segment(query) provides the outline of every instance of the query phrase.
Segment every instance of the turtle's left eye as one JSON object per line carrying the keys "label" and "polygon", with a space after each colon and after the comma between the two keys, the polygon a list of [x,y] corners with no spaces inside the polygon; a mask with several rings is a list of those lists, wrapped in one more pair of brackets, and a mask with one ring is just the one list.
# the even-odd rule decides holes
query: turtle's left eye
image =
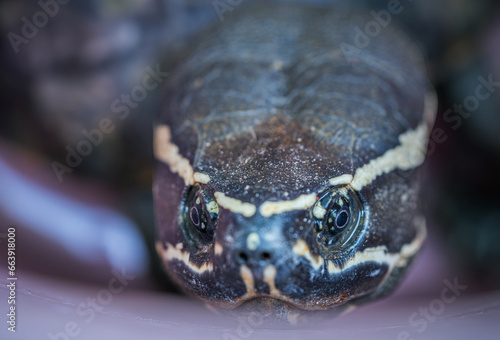
{"label": "turtle's left eye", "polygon": [[353,243],[360,231],[363,218],[363,206],[356,193],[348,186],[344,187],[333,187],[320,194],[316,203],[313,207],[312,213],[313,215],[318,243],[329,252],[334,251],[342,251],[349,247]]}
{"label": "turtle's left eye", "polygon": [[206,245],[212,241],[215,233],[219,210],[218,206],[211,191],[206,187],[196,184],[188,189],[184,203],[183,210],[184,229],[190,240],[199,246]]}
{"label": "turtle's left eye", "polygon": [[330,231],[335,233],[342,232],[348,224],[350,217],[350,210],[345,201],[341,199],[343,205],[341,206],[337,203],[330,209],[329,209],[324,222],[325,227]]}

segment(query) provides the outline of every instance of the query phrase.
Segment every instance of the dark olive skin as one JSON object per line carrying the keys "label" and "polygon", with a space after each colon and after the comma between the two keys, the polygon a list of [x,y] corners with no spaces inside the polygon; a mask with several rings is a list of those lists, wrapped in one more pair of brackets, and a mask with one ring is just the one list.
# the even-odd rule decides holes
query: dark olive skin
{"label": "dark olive skin", "polygon": [[[154,185],[158,251],[169,274],[183,290],[215,306],[230,309],[258,310],[266,315],[293,321],[300,312],[326,310],[343,311],[346,307],[387,295],[395,288],[418,249],[407,251],[423,239],[421,226],[422,214],[418,203],[419,185],[416,169],[392,168],[361,187],[345,183],[332,185],[328,180],[345,175],[355,175],[357,170],[401,145],[400,136],[421,126],[430,130],[433,111],[425,117],[426,99],[431,91],[419,52],[392,26],[384,28],[364,48],[354,49],[357,30],[371,20],[366,11],[340,8],[330,10],[279,5],[242,8],[196,39],[191,48],[171,70],[163,104],[155,127],[168,126],[171,132],[171,142],[195,172],[210,176],[208,183],[187,183],[168,162],[158,160]],[[317,195],[313,206],[268,215],[263,212],[263,203],[296,200],[300,195]],[[246,215],[223,207],[216,192],[254,206],[257,211]],[[325,205],[326,217],[320,219],[314,213],[318,201]],[[219,202],[217,214],[209,214],[207,206]],[[403,260],[390,264],[389,256],[404,256]],[[376,251],[381,251],[380,258],[369,257]],[[301,251],[305,244],[310,253]],[[193,271],[194,267],[206,270]]]}

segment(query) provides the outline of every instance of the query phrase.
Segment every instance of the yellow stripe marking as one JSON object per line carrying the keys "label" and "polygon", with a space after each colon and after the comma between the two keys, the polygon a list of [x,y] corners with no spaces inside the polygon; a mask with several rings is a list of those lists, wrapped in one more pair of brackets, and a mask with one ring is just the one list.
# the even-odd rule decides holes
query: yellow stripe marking
{"label": "yellow stripe marking", "polygon": [[247,249],[254,251],[257,249],[260,244],[260,238],[258,234],[254,232],[248,235],[246,242]]}
{"label": "yellow stripe marking", "polygon": [[190,252],[182,252],[182,243],[180,243],[175,246],[169,243],[166,244],[166,250],[159,241],[156,243],[156,249],[161,259],[168,262],[175,259],[180,261],[184,263],[190,270],[196,273],[200,274],[213,271],[213,263],[211,262],[204,263],[200,266],[190,261]]}
{"label": "yellow stripe marking", "polygon": [[281,292],[276,288],[275,284],[275,280],[277,272],[275,266],[271,265],[267,265],[269,266],[266,266],[263,272],[263,279],[268,285],[270,289],[270,294],[274,296],[281,296]]}
{"label": "yellow stripe marking", "polygon": [[247,292],[245,296],[245,298],[251,297],[256,295],[255,289],[254,286],[254,279],[253,274],[249,267],[245,266],[247,265],[242,265],[240,268],[240,275],[245,285]]}
{"label": "yellow stripe marking", "polygon": [[343,174],[343,175],[333,178],[330,179],[329,182],[332,186],[348,184],[352,182],[353,178],[353,176],[349,174]]}
{"label": "yellow stripe marking", "polygon": [[[383,263],[389,266],[388,274],[395,267],[402,267],[406,266],[410,258],[414,256],[419,250],[423,244],[426,237],[425,219],[414,221],[417,226],[417,234],[413,241],[407,244],[403,245],[399,253],[389,253],[386,246],[379,246],[365,249],[361,252],[357,252],[341,267],[331,261],[327,261],[328,269],[329,274],[339,274],[348,269],[362,263],[371,262]],[[299,256],[304,257],[311,265],[316,270],[320,269],[325,262],[321,256],[316,256],[312,255],[308,246],[304,240],[300,238],[293,247],[292,251]]]}
{"label": "yellow stripe marking", "polygon": [[214,251],[215,255],[221,255],[223,252],[223,247],[220,243],[216,242],[214,246]]}
{"label": "yellow stripe marking", "polygon": [[314,193],[312,194],[304,194],[293,200],[287,201],[268,201],[262,204],[259,209],[261,215],[265,217],[271,216],[275,214],[279,214],[296,210],[306,210],[312,206],[316,201],[316,194]]}
{"label": "yellow stripe marking", "polygon": [[408,170],[416,167],[422,164],[425,158],[426,149],[427,145],[428,131],[427,123],[424,123],[415,129],[406,132],[399,136],[400,145],[388,151],[381,156],[372,160],[360,168],[357,169],[351,185],[354,189],[359,191],[365,186],[369,184],[379,176],[397,169]]}
{"label": "yellow stripe marking", "polygon": [[233,212],[233,213],[237,213],[241,214],[246,217],[252,217],[256,212],[256,206],[250,203],[246,203],[234,198],[228,197],[224,193],[220,192],[215,192],[214,196],[218,204],[224,208],[229,210]]}
{"label": "yellow stripe marking", "polygon": [[211,180],[210,176],[207,175],[202,173],[196,172],[195,172],[193,176],[195,182],[200,183],[206,184]]}
{"label": "yellow stripe marking", "polygon": [[179,152],[179,148],[172,142],[172,134],[169,126],[165,125],[160,125],[155,128],[154,137],[154,153],[156,158],[168,165],[172,173],[176,173],[183,178],[186,185],[191,185],[196,182],[206,184],[211,180],[210,176],[198,172],[194,172],[193,168],[188,159],[184,158]]}
{"label": "yellow stripe marking", "polygon": [[407,131],[399,136],[400,145],[388,151],[381,156],[373,160],[356,170],[351,186],[356,190],[360,190],[365,186],[369,184],[379,176],[397,169],[404,170],[409,170],[418,167],[424,162],[426,153],[429,134],[429,128],[435,117],[437,103],[437,99],[435,93],[428,93],[425,97],[425,109],[423,122],[415,129]]}
{"label": "yellow stripe marking", "polygon": [[194,171],[188,159],[179,154],[179,149],[171,140],[172,136],[170,127],[166,125],[161,125],[156,128],[154,134],[154,154],[157,159],[167,164],[172,172],[180,175],[184,180],[186,185],[192,185],[194,182]]}
{"label": "yellow stripe marking", "polygon": [[314,269],[317,270],[323,266],[324,262],[323,258],[320,256],[314,256],[312,255],[308,246],[306,242],[302,239],[299,239],[292,248],[292,251],[296,254],[300,256],[305,257],[311,264]]}

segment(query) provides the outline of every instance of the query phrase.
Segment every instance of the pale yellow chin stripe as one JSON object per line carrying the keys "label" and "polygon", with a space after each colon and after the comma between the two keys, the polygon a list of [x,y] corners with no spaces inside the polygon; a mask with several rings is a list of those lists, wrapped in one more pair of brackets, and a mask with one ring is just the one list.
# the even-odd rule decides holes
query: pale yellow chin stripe
{"label": "pale yellow chin stripe", "polygon": [[417,226],[417,233],[413,241],[407,244],[403,245],[399,253],[389,253],[386,246],[383,246],[368,248],[361,252],[356,253],[354,257],[348,260],[342,269],[331,262],[328,265],[328,272],[331,274],[337,274],[361,263],[368,262],[384,263],[388,265],[389,268],[386,276],[384,282],[394,267],[405,267],[410,259],[417,253],[424,243],[426,236],[425,218],[421,218],[414,222]]}
{"label": "pale yellow chin stripe", "polygon": [[[413,241],[408,244],[403,245],[399,253],[389,253],[386,246],[382,246],[367,248],[360,252],[357,252],[341,267],[331,261],[327,261],[327,267],[329,274],[339,274],[348,269],[362,263],[370,262],[374,262],[382,264],[387,264],[389,267],[388,273],[390,273],[394,267],[402,267],[406,266],[408,262],[420,249],[424,242],[426,235],[425,219],[421,218],[414,221],[417,228],[417,233]],[[325,263],[322,257],[318,255],[312,255],[305,241],[301,239],[296,242],[292,249],[295,254],[305,258],[315,270],[319,270]]]}
{"label": "pale yellow chin stripe", "polygon": [[277,272],[276,267],[272,265],[269,265],[264,268],[263,275],[263,281],[267,283],[269,287],[271,296],[281,296],[281,292],[276,288],[275,281]]}
{"label": "pale yellow chin stripe", "polygon": [[254,281],[254,277],[252,272],[250,268],[243,264],[240,268],[240,275],[244,284],[246,288],[246,294],[242,297],[245,299],[250,298],[256,296]]}
{"label": "pale yellow chin stripe", "polygon": [[188,159],[184,158],[179,152],[179,148],[171,141],[172,137],[170,127],[166,125],[161,125],[156,127],[154,133],[154,153],[156,158],[169,166],[171,172],[176,173],[183,178],[186,185],[193,185],[195,182],[207,184],[210,180],[209,176],[205,174],[194,172],[193,168]]}

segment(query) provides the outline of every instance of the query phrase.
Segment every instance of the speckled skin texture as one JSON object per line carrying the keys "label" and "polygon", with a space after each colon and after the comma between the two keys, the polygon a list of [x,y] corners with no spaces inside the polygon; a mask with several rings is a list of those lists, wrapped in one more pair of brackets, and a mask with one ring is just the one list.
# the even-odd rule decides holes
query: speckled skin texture
{"label": "speckled skin texture", "polygon": [[[329,187],[328,179],[345,174],[353,174],[360,167],[398,145],[398,135],[418,126],[423,121],[424,97],[429,88],[421,60],[413,46],[390,25],[358,53],[346,57],[340,47],[343,42],[354,46],[355,26],[362,27],[373,18],[364,16],[368,11],[354,12],[348,9],[328,10],[289,6],[260,8],[239,8],[224,21],[196,39],[191,49],[171,71],[158,124],[166,124],[172,129],[172,142],[179,147],[180,154],[189,160],[195,170],[210,176],[209,188],[258,207],[266,201],[291,200],[303,194],[318,193]],[[305,240],[313,255],[341,263],[355,253],[371,247],[386,246],[389,253],[397,253],[416,237],[415,218],[419,216],[417,174],[413,171],[396,171],[380,176],[357,193],[364,204],[365,216],[360,234],[353,246],[334,255],[323,252],[316,242],[310,209],[293,211],[268,217],[258,214],[248,218],[221,208],[213,243],[200,249],[187,242],[180,218],[180,207],[186,187],[182,178],[171,172],[166,164],[158,162],[154,186],[158,242],[164,245],[182,243],[193,264],[213,263],[215,270],[200,274],[191,272],[179,259],[164,264],[172,277],[185,291],[215,305],[232,309],[244,303],[246,290],[236,255],[244,249],[249,233],[257,233],[262,241],[258,247],[272,253],[271,261],[277,272],[275,284],[286,304],[270,298],[270,286],[262,280],[264,267],[251,257],[247,266],[252,270],[256,295],[263,298],[246,302],[243,308],[256,308],[284,319],[296,308],[300,310],[340,309],[350,303],[377,298],[390,292],[399,281],[405,269],[401,267],[389,274],[387,264],[371,262],[360,264],[338,274],[329,274],[325,267],[315,270],[306,259],[292,252],[292,246],[300,239]],[[214,242],[223,246],[222,255],[214,255]]]}

